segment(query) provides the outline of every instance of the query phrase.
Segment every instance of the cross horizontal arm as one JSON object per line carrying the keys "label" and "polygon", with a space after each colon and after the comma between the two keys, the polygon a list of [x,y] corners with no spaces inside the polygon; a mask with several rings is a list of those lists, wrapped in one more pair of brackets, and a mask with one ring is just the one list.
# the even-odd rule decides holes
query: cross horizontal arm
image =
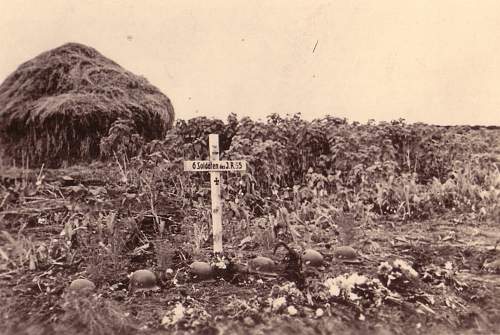
{"label": "cross horizontal arm", "polygon": [[184,161],[184,171],[207,172],[213,172],[236,171],[246,171],[246,165],[247,167],[246,161],[239,160],[237,161],[206,161],[198,160],[196,161]]}

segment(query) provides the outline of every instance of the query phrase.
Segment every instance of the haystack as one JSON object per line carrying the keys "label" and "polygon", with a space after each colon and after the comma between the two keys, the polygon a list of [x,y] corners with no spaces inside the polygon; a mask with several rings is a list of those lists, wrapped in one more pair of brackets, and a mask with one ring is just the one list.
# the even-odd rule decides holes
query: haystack
{"label": "haystack", "polygon": [[101,138],[107,135],[112,124],[117,120],[131,120],[135,126],[135,132],[143,137],[146,141],[162,138],[172,126],[174,119],[174,110],[169,98],[152,85],[144,78],[133,74],[102,55],[94,49],[80,44],[70,43],[46,52],[23,64],[0,85],[0,144],[4,156],[13,159],[19,164],[22,160],[32,166],[40,166],[43,162],[47,166],[57,166],[64,162],[88,161],[99,157],[99,143]]}

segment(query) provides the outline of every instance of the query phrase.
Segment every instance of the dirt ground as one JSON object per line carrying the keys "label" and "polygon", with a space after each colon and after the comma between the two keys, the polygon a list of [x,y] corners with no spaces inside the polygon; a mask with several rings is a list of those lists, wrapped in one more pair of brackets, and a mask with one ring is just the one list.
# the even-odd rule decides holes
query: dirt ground
{"label": "dirt ground", "polygon": [[[5,334],[160,334],[173,333],[222,334],[500,334],[500,286],[499,265],[492,262],[500,258],[500,235],[499,222],[480,221],[473,216],[464,214],[449,214],[428,221],[412,222],[377,220],[353,229],[350,240],[358,255],[354,260],[339,259],[335,254],[338,241],[331,230],[322,231],[309,247],[321,252],[325,260],[323,265],[315,267],[305,264],[290,274],[291,258],[283,247],[275,253],[259,237],[261,227],[256,224],[243,242],[246,234],[231,234],[225,242],[225,251],[231,265],[240,264],[220,277],[201,280],[190,274],[189,265],[192,260],[208,261],[210,257],[210,240],[205,241],[196,254],[187,248],[191,235],[187,231],[191,227],[181,227],[162,240],[136,240],[129,226],[118,227],[113,236],[115,242],[108,240],[100,250],[91,243],[96,235],[102,234],[93,220],[108,222],[106,218],[92,216],[79,232],[65,230],[65,223],[71,215],[82,222],[86,219],[74,213],[85,213],[89,202],[77,195],[80,190],[74,186],[61,185],[62,172],[55,172],[44,181],[47,190],[62,190],[62,197],[55,196],[50,200],[34,194],[17,209],[14,205],[0,213],[3,257],[0,269],[0,333]],[[140,268],[153,270],[158,278],[158,287],[153,290],[130,292],[128,274]],[[280,265],[273,273],[247,272],[245,265],[257,255],[270,257]],[[96,285],[96,291],[85,294],[75,294],[68,291],[68,284],[75,278],[90,278]],[[86,176],[85,190],[97,198],[99,185],[92,185],[90,176]],[[147,217],[143,217],[138,231],[147,235]],[[108,196],[118,198],[119,190],[107,189]],[[118,245],[127,252],[120,253],[109,251]],[[301,245],[290,243],[293,248],[300,250]],[[50,255],[44,263],[40,254]]]}

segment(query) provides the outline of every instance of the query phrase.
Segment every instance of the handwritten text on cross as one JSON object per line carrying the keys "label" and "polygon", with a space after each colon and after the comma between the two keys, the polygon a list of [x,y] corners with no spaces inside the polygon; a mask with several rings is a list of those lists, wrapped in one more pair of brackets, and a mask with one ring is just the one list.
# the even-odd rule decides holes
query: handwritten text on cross
{"label": "handwritten text on cross", "polygon": [[209,145],[210,161],[184,161],[184,171],[197,172],[210,172],[211,180],[211,191],[212,213],[213,245],[214,253],[223,253],[222,242],[222,218],[221,195],[220,189],[221,179],[220,172],[242,171],[246,170],[246,161],[219,161],[219,147],[218,134],[209,134]]}

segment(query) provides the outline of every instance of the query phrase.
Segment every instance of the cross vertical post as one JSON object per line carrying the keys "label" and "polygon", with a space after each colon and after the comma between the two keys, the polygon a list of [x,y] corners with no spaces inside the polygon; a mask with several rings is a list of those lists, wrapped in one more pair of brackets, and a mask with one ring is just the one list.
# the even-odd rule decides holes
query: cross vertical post
{"label": "cross vertical post", "polygon": [[195,172],[210,172],[211,192],[211,205],[213,240],[213,246],[214,254],[223,254],[222,239],[222,214],[221,187],[222,180],[221,176],[221,172],[229,172],[246,171],[247,164],[246,161],[241,160],[229,161],[220,161],[219,158],[220,154],[219,143],[219,138],[218,134],[209,134],[209,161],[195,160],[184,161],[184,171]]}
{"label": "cross vertical post", "polygon": [[[223,250],[222,241],[222,216],[221,193],[220,189],[221,179],[221,173],[218,171],[210,171],[211,187],[212,222],[213,236],[213,248],[215,254],[222,254]],[[210,161],[219,161],[219,143],[218,134],[209,134],[209,149]]]}

